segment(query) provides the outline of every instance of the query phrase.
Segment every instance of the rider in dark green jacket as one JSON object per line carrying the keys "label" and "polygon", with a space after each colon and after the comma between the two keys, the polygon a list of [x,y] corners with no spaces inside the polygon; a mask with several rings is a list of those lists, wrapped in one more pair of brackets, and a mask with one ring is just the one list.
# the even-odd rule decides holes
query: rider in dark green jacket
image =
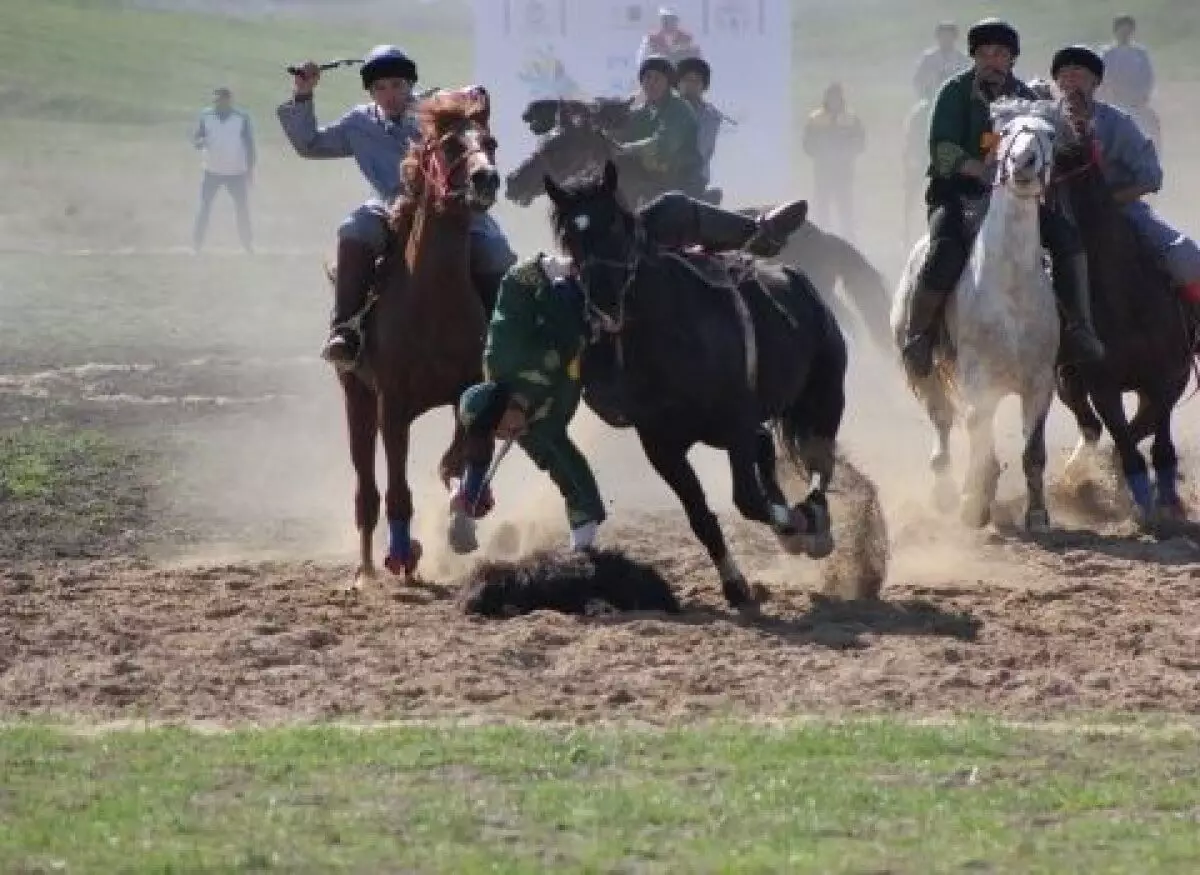
{"label": "rider in dark green jacket", "polygon": [[[990,189],[994,139],[988,105],[1001,97],[1037,98],[1011,71],[1020,50],[1019,36],[1011,25],[997,19],[986,19],[971,27],[967,37],[974,67],[949,79],[939,91],[931,114],[929,143],[931,160],[926,198],[929,209],[929,249],[909,312],[903,356],[907,370],[915,377],[926,377],[931,371],[936,329],[944,304],[954,290],[970,255],[962,201],[985,197]],[[1042,241],[1051,253],[1054,290],[1064,317],[1064,356],[1069,360],[1089,362],[1101,361],[1105,353],[1092,324],[1087,262],[1078,230],[1065,206],[1051,199],[1041,210]]]}

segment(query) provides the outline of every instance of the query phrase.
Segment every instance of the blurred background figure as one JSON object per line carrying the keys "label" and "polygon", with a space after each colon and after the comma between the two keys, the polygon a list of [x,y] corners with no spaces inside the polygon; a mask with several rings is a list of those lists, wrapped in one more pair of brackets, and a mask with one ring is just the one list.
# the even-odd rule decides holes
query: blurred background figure
{"label": "blurred background figure", "polygon": [[1113,21],[1114,42],[1104,47],[1101,53],[1105,71],[1103,81],[1097,94],[1098,98],[1127,112],[1146,136],[1153,142],[1161,158],[1163,149],[1160,118],[1150,103],[1155,83],[1155,75],[1148,49],[1132,41],[1136,30],[1136,21],[1132,15],[1119,15]]}
{"label": "blurred background figure", "polygon": [[245,251],[252,252],[253,246],[248,197],[256,161],[256,152],[251,120],[244,111],[233,107],[231,89],[220,87],[213,91],[213,104],[201,112],[193,137],[193,145],[202,152],[204,168],[200,199],[193,230],[193,247],[197,253],[203,248],[213,202],[220,188],[226,189],[234,203],[238,236]]}
{"label": "blurred background figure", "polygon": [[959,33],[957,25],[950,21],[941,21],[935,28],[935,45],[924,51],[917,64],[913,80],[914,89],[919,100],[932,100],[941,86],[947,79],[971,66],[971,59],[956,46]]}
{"label": "blurred background figure", "polygon": [[803,137],[804,152],[811,158],[813,169],[812,219],[824,230],[832,230],[833,212],[837,212],[839,233],[852,240],[855,233],[854,192],[854,170],[858,157],[865,151],[866,141],[865,129],[858,117],[847,108],[842,83],[834,82],[826,88],[821,107],[810,114],[805,125]]}
{"label": "blurred background figure", "polygon": [[664,57],[675,66],[686,57],[701,57],[703,53],[691,34],[681,28],[679,13],[672,8],[664,6],[659,9],[659,29],[645,36],[642,41],[635,62],[639,67],[646,58],[655,56]]}

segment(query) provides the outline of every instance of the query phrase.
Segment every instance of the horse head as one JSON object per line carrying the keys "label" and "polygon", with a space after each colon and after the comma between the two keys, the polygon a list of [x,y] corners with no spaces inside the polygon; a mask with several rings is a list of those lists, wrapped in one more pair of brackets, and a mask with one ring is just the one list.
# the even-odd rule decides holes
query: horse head
{"label": "horse head", "polygon": [[606,161],[602,174],[590,174],[558,184],[549,174],[543,178],[544,188],[553,205],[552,222],[558,242],[574,261],[589,315],[607,331],[616,332],[622,328],[626,298],[636,274],[638,256],[634,217],[622,204],[618,196],[618,170],[611,161]]}
{"label": "horse head", "polygon": [[544,192],[543,177],[550,176],[560,183],[591,168],[599,168],[614,155],[614,133],[622,127],[628,118],[633,101],[604,98],[589,102],[570,100],[538,100],[529,105],[522,116],[531,131],[541,137],[534,151],[509,174],[505,181],[505,197],[518,205],[527,206]]}
{"label": "horse head", "polygon": [[1044,194],[1050,182],[1057,150],[1067,135],[1069,129],[1060,106],[1055,101],[1041,100],[1006,99],[995,102],[991,108],[991,115],[999,141],[997,146],[998,164],[996,174],[996,185],[1019,199],[1039,198]]}
{"label": "horse head", "polygon": [[500,184],[500,176],[495,159],[497,144],[489,129],[490,101],[485,89],[474,87],[457,91],[439,91],[421,102],[418,112],[422,138],[412,146],[402,165],[402,174],[408,189],[415,200],[425,200],[439,210],[455,205],[474,210],[488,210],[495,202]]}

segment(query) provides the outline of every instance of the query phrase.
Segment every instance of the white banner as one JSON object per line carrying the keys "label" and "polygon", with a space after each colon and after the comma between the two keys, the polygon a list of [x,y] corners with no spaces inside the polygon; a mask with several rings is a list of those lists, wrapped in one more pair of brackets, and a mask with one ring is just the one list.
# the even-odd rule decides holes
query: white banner
{"label": "white banner", "polygon": [[[502,169],[511,168],[533,149],[535,141],[519,118],[530,101],[548,97],[628,96],[636,91],[636,56],[643,37],[658,29],[658,3],[641,0],[475,0],[476,81],[487,86],[494,100],[493,125],[499,141]],[[790,0],[673,0],[668,4],[680,14],[680,27],[691,34],[714,74],[708,99],[738,124],[722,126],[712,167],[712,184],[725,189],[725,207],[773,202],[792,197],[793,119],[791,87],[792,49]]]}

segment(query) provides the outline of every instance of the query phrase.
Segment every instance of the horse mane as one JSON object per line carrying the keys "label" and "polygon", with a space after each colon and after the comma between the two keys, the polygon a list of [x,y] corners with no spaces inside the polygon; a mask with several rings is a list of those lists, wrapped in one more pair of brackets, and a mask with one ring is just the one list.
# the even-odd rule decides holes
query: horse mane
{"label": "horse mane", "polygon": [[396,233],[410,226],[416,211],[418,197],[423,190],[422,157],[428,145],[435,142],[465,123],[475,123],[488,128],[490,113],[490,103],[487,97],[471,89],[456,90],[437,90],[420,101],[416,112],[421,138],[411,143],[400,165],[400,174],[405,194],[397,199],[389,211],[389,225]]}
{"label": "horse mane", "polygon": [[1069,138],[1072,130],[1062,107],[1058,101],[1050,99],[1001,98],[990,105],[990,115],[997,127],[1002,128],[1017,118],[1032,117],[1045,123],[1055,134],[1056,138]]}

